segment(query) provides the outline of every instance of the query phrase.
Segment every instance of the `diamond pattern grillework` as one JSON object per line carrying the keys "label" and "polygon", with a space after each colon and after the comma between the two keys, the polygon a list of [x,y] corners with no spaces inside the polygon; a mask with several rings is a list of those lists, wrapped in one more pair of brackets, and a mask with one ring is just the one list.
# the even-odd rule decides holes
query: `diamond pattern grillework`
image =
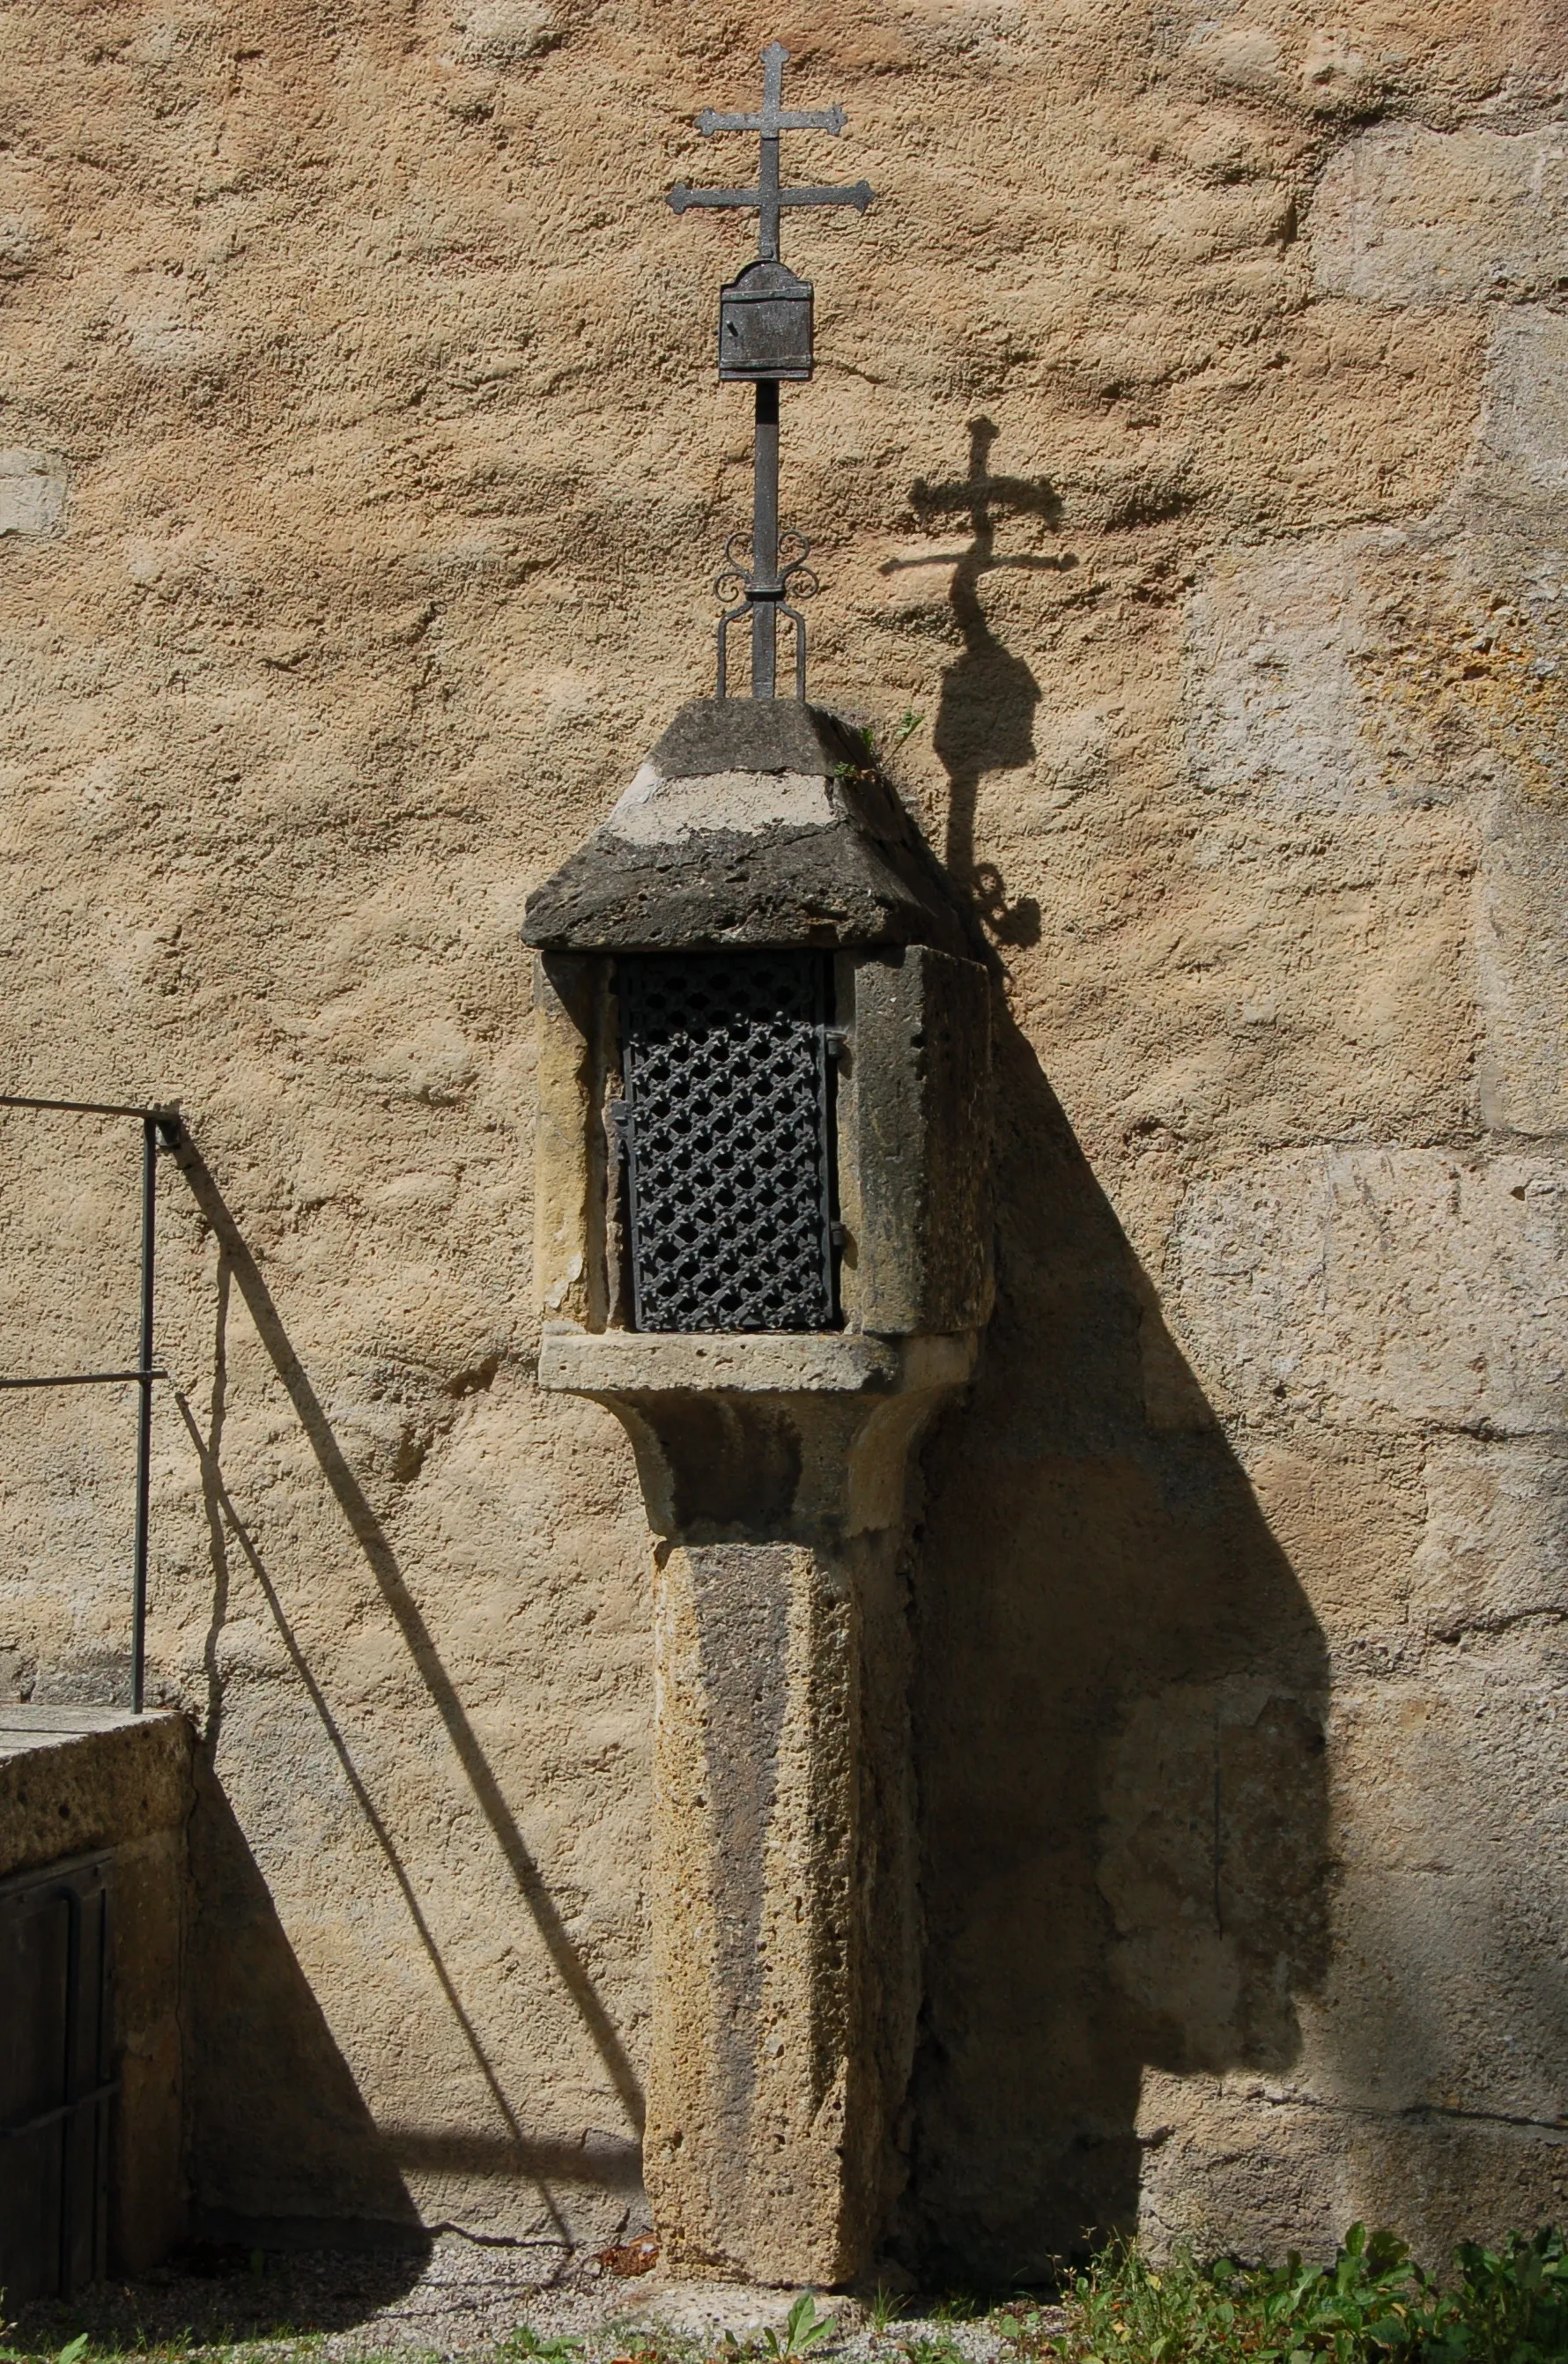
{"label": "diamond pattern grillework", "polygon": [[826,1027],[828,965],[821,954],[789,952],[632,957],[619,964],[635,1319],[647,1331],[799,1331],[827,1328],[835,1321]]}

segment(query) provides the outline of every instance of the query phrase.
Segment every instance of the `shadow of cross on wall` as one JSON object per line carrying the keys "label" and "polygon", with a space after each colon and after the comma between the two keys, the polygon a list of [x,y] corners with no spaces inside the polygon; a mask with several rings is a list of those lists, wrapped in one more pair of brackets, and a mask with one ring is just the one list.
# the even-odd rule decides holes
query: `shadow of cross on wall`
{"label": "shadow of cross on wall", "polygon": [[982,575],[998,570],[1065,571],[1076,563],[1070,554],[996,553],[997,525],[1008,517],[1035,516],[1054,528],[1062,517],[1062,501],[1048,479],[992,474],[987,463],[1000,429],[986,417],[970,422],[968,470],[964,477],[936,485],[917,479],[908,496],[916,519],[929,530],[948,518],[967,518],[971,539],[964,551],[892,560],[883,569],[884,574],[934,563],[953,566],[949,598],[962,642],[962,652],[943,673],[932,743],[951,783],[945,860],[951,875],[972,894],[991,931],[1001,942],[1028,943],[1039,939],[1039,909],[1031,900],[1008,906],[999,870],[974,859],[974,823],[979,778],[987,772],[1021,769],[1034,758],[1033,715],[1041,693],[1029,666],[997,638],[984,614],[978,589]]}

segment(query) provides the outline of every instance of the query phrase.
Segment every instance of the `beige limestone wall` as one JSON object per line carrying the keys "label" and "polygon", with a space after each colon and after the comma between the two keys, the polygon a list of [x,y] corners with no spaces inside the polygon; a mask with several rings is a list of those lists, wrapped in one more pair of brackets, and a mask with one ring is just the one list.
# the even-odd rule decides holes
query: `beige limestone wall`
{"label": "beige limestone wall", "polygon": [[[844,103],[851,130],[797,167],[872,180],[873,212],[790,224],[785,251],[818,283],[819,379],[786,405],[785,511],[821,539],[814,687],[878,727],[920,712],[899,777],[987,920],[1003,970],[999,1310],[972,1404],[929,1448],[917,1600],[929,1989],[901,2243],[929,2269],[1028,2273],[1087,2224],[1131,2216],[1250,2246],[1326,2239],[1354,2213],[1392,2218],[1425,2243],[1558,2208],[1563,2151],[1562,1544],[1562,621],[1568,588],[1563,18],[1544,5],[1037,6],[1023,0],[789,0],[775,12],[666,0],[12,4],[0,16],[0,780],[6,1084],[26,1091],[180,1098],[207,1177],[166,1174],[151,1656],[157,1692],[200,1719],[194,2182],[217,2214],[445,2219],[535,2239],[601,2236],[638,2212],[651,1669],[645,1530],[628,1450],[608,1415],[534,1391],[525,894],[602,815],[677,703],[707,686],[715,554],[746,513],[745,396],[710,382],[710,306],[745,229],[663,208],[664,185],[731,170],[689,117],[748,93],[764,39],[787,40],[804,104]],[[109,1390],[9,1404],[0,1514],[0,1662],[18,1695],[99,1694],[124,1669],[131,1411]],[[0,1300],[8,1368],[113,1358],[134,1338],[134,1136],[123,1126],[0,1120]]]}

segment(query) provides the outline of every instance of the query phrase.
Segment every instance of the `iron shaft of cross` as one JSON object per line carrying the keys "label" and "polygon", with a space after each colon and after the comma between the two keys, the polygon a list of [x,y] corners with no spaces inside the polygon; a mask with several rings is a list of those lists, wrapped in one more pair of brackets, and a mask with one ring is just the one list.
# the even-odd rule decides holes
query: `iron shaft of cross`
{"label": "iron shaft of cross", "polygon": [[[668,201],[678,215],[697,208],[756,210],[759,217],[759,262],[779,262],[781,216],[784,210],[845,206],[863,214],[874,195],[868,184],[786,187],[782,184],[779,139],[783,131],[817,130],[839,137],[845,120],[841,108],[784,110],[782,84],[788,52],[775,40],[762,52],[763,95],[762,109],[754,113],[703,110],[695,120],[704,137],[732,131],[755,132],[759,138],[758,176],[754,187],[693,189],[681,183],[669,192]],[[776,695],[778,607],[784,602],[785,586],[780,572],[779,496],[779,377],[759,377],[755,383],[754,479],[751,564],[744,594],[751,616],[751,697],[770,699]],[[797,646],[797,684],[804,681],[804,640]],[[802,620],[791,608],[797,635],[805,633]],[[719,675],[723,683],[722,625]]]}
{"label": "iron shaft of cross", "polygon": [[751,608],[751,694],[754,698],[773,698],[776,694],[778,598],[783,594],[779,573],[779,381],[764,380],[755,386],[752,568],[748,591]]}

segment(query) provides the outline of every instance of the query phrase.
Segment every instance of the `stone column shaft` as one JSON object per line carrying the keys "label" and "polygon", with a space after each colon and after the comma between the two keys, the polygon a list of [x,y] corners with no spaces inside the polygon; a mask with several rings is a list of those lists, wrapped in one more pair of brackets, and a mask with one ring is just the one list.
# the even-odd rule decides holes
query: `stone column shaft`
{"label": "stone column shaft", "polygon": [[868,2265],[901,2176],[897,2133],[917,2013],[917,1950],[906,1719],[908,1639],[901,1563],[906,1455],[940,1399],[969,1374],[973,1339],[826,1336],[664,1337],[547,1333],[540,1381],[594,1395],[615,1410],[631,1434],[654,1531],[655,1722],[652,1930],[655,1990],[644,2170],[667,2262],[781,2283],[842,2283]]}

